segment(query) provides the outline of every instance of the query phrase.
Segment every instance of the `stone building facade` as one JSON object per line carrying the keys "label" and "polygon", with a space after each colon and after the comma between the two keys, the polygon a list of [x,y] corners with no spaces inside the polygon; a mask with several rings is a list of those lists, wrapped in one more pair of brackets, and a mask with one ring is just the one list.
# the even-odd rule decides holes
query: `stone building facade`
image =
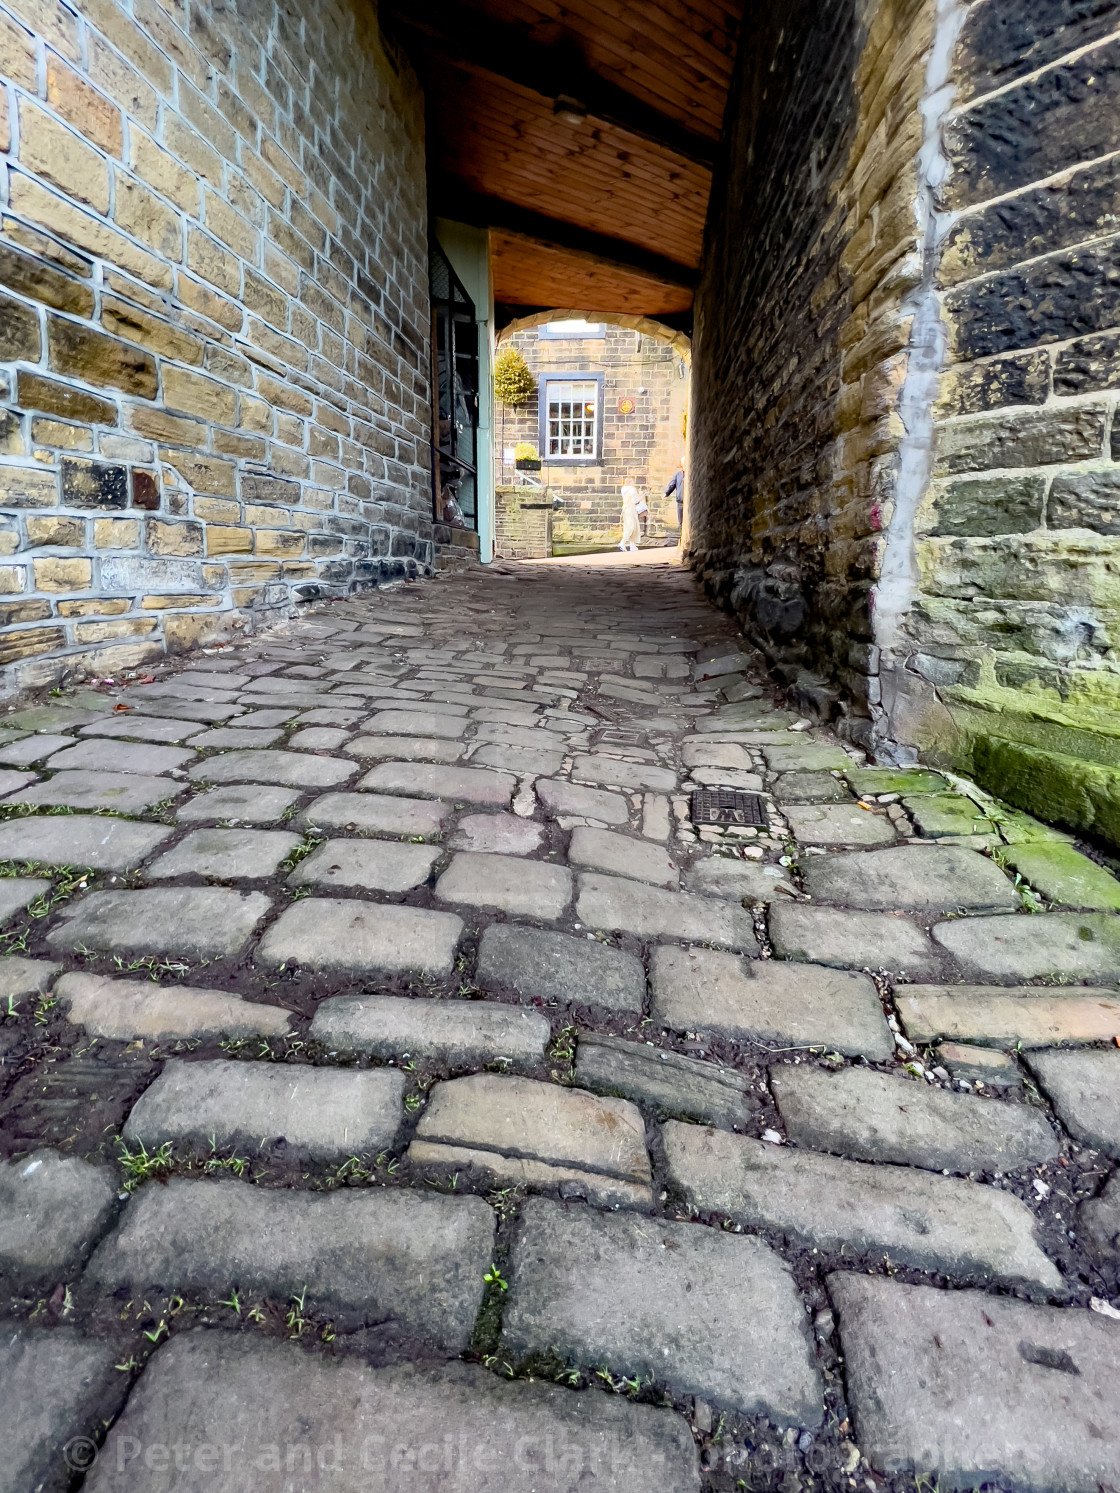
{"label": "stone building facade", "polygon": [[6,692],[71,673],[108,673],[288,610],[293,599],[362,584],[432,562],[426,191],[422,95],[406,61],[387,50],[371,8],[352,0],[155,4],[145,0],[7,0],[0,12],[0,145],[4,150],[0,252],[0,592],[0,651]]}
{"label": "stone building facade", "polygon": [[[537,382],[538,392],[523,406],[496,410],[495,437],[503,455],[524,441],[539,451],[542,461],[540,479],[552,495],[562,500],[553,517],[553,541],[557,546],[618,543],[621,531],[621,487],[632,480],[649,503],[648,537],[676,541],[677,531],[675,504],[663,496],[684,449],[688,383],[688,340],[683,335],[629,318],[629,326],[613,321],[591,322],[602,334],[593,337],[548,335],[548,323],[539,318],[533,326],[514,326],[503,335],[501,346],[513,345],[522,355]],[[599,382],[599,458],[593,461],[551,461],[542,419],[542,393],[548,381],[568,374],[581,375]],[[513,476],[507,463],[505,477]]]}
{"label": "stone building facade", "polygon": [[1010,801],[1116,841],[1120,836],[1120,431],[1116,417],[1120,176],[1120,18],[1114,5],[950,0],[840,0],[757,17],[758,46],[743,54],[725,131],[724,166],[713,197],[697,311],[692,494],[694,560],[706,581],[801,693],[879,755],[905,759],[917,748],[970,771]]}

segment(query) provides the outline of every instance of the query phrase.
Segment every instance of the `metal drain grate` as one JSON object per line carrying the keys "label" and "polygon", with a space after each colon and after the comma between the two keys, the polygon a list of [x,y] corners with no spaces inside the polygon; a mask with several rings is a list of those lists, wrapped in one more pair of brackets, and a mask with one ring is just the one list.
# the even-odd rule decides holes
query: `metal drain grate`
{"label": "metal drain grate", "polygon": [[768,823],[764,803],[760,795],[753,793],[719,788],[695,791],[691,797],[691,818],[694,825],[711,825],[757,827],[767,827]]}

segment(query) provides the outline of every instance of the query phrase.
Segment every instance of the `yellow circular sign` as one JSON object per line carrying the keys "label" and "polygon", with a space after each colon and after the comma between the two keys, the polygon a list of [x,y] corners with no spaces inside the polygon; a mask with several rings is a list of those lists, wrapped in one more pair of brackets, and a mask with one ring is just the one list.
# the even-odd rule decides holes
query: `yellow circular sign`
{"label": "yellow circular sign", "polygon": [[618,402],[618,409],[620,414],[627,415],[633,413],[635,407],[635,403],[633,399],[629,397],[621,397]]}

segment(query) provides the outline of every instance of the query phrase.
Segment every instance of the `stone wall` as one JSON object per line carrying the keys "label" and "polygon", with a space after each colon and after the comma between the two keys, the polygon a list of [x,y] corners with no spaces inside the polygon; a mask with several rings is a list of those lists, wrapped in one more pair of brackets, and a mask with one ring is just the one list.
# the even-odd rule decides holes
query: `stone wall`
{"label": "stone wall", "polygon": [[936,445],[932,480],[915,513],[915,571],[910,602],[889,642],[894,656],[893,727],[896,738],[934,746],[1014,803],[1120,842],[1120,493],[1120,231],[1120,12],[1114,4],[1057,0],[1019,0],[1012,6],[979,0],[963,16],[951,68],[953,98],[941,131],[948,174],[936,201],[940,249],[935,288],[944,331],[946,364],[935,407]]}
{"label": "stone wall", "polygon": [[851,738],[869,743],[879,699],[870,597],[878,572],[883,504],[889,500],[902,426],[897,409],[911,318],[904,304],[921,275],[917,172],[922,120],[917,108],[932,23],[925,0],[887,0],[861,9],[849,0],[808,3],[780,12],[759,6],[746,25],[756,44],[744,52],[728,112],[724,164],[715,182],[696,317],[690,517],[693,559],[713,594],[740,617],[747,632],[791,683],[828,714],[838,709]]}
{"label": "stone wall", "polygon": [[553,505],[547,493],[529,487],[499,486],[495,492],[494,557],[498,559],[535,559],[551,557],[553,540]]}
{"label": "stone wall", "polygon": [[359,586],[431,560],[427,330],[427,257],[422,95],[407,65],[384,48],[372,9],[358,0],[74,0],[5,0],[0,12],[0,145],[5,149],[0,246],[0,380],[7,410],[0,414],[0,656],[3,693],[70,673],[111,672],[288,609],[294,597]]}
{"label": "stone wall", "polygon": [[[535,377],[558,370],[604,374],[602,461],[592,466],[548,463],[545,452],[540,476],[552,495],[564,500],[554,516],[553,537],[558,544],[617,543],[621,532],[621,487],[630,480],[646,495],[650,510],[649,536],[677,538],[675,503],[662,496],[680,458],[684,443],[682,420],[687,398],[687,362],[671,332],[655,336],[630,327],[606,324],[604,339],[542,339],[536,326],[511,330],[503,336],[501,346],[512,344],[520,351]],[[497,409],[496,438],[503,451],[525,440],[540,450],[540,420],[537,396],[516,409]],[[629,415],[619,412],[619,399],[632,398],[635,407]]]}
{"label": "stone wall", "polygon": [[711,592],[735,613],[800,695],[883,759],[906,760],[918,751],[976,773],[994,791],[1049,818],[1120,840],[1120,654],[1120,448],[1113,428],[1117,367],[1120,122],[1117,8],[1094,0],[836,1],[748,19],[759,44],[742,57],[709,224],[697,317],[691,517],[693,558]]}

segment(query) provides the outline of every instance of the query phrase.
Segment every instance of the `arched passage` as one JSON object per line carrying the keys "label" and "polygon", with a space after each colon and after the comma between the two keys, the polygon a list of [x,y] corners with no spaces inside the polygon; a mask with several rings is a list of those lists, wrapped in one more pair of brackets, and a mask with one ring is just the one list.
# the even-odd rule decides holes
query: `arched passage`
{"label": "arched passage", "polygon": [[681,530],[676,496],[665,491],[686,454],[692,342],[686,333],[645,316],[556,309],[516,317],[499,334],[498,349],[514,348],[527,363],[534,386],[532,394],[517,406],[497,406],[495,418],[495,466],[499,474],[496,497],[496,554],[512,558],[545,552],[563,555],[611,548],[621,541],[621,487],[632,482],[645,500],[641,545],[675,547]]}

